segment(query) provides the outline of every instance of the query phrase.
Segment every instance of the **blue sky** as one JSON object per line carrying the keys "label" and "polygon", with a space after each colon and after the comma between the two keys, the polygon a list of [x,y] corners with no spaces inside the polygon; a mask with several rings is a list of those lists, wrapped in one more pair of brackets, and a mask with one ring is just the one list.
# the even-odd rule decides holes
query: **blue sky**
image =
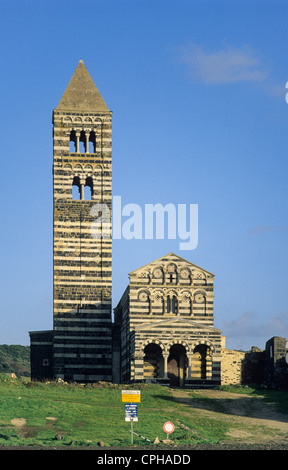
{"label": "blue sky", "polygon": [[264,349],[267,340],[273,336],[288,337],[288,322],[286,294],[287,278],[288,193],[287,184],[287,153],[288,105],[285,100],[288,71],[287,2],[275,0],[271,1],[115,0],[50,1],[0,0],[1,70],[0,85],[1,103],[2,229],[0,235],[2,250],[0,332],[0,344],[30,344],[28,331],[52,329],[52,115],[81,57],[113,115],[113,195],[121,196],[123,205],[133,203],[143,207],[146,203],[198,204],[198,246],[192,251],[179,251],[179,240],[113,240],[113,307],[115,307],[128,283],[129,272],[172,251],[215,274],[215,324],[227,338],[226,347],[248,349],[254,345]]}

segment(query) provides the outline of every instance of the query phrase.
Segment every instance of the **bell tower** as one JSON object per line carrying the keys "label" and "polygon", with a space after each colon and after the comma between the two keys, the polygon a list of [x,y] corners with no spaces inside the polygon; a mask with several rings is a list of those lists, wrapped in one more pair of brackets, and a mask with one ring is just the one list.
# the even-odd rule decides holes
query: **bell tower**
{"label": "bell tower", "polygon": [[[82,60],[81,59],[57,107],[53,112],[53,284],[54,377],[66,380],[89,382],[112,379],[111,299],[112,293],[112,238],[111,234],[112,180],[112,115],[95,85]],[[102,219],[105,208],[105,220]]]}

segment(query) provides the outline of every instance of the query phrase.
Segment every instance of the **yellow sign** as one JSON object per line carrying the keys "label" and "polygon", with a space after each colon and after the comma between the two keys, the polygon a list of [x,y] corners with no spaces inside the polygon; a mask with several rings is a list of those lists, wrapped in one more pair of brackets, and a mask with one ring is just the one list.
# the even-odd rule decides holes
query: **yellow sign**
{"label": "yellow sign", "polygon": [[141,396],[141,392],[138,390],[122,390],[122,402],[131,403],[140,403]]}

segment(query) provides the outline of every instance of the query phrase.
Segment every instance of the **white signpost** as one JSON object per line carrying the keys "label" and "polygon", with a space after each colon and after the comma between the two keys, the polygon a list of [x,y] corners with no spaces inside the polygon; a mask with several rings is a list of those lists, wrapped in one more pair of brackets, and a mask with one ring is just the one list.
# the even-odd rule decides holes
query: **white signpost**
{"label": "white signpost", "polygon": [[138,390],[122,390],[122,402],[126,403],[125,406],[125,421],[130,421],[131,425],[131,444],[133,444],[133,422],[138,421],[138,405],[135,403],[139,403],[141,400],[141,392]]}

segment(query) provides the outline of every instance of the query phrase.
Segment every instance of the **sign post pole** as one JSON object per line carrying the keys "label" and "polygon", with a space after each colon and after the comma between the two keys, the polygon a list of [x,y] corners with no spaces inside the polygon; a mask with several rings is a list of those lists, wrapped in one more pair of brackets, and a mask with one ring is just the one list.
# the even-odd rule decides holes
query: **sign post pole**
{"label": "sign post pole", "polygon": [[125,404],[125,421],[130,421],[131,427],[130,431],[131,433],[131,443],[133,446],[133,421],[138,421],[138,407],[137,402],[138,404],[141,400],[141,392],[138,390],[122,390],[122,400]]}

